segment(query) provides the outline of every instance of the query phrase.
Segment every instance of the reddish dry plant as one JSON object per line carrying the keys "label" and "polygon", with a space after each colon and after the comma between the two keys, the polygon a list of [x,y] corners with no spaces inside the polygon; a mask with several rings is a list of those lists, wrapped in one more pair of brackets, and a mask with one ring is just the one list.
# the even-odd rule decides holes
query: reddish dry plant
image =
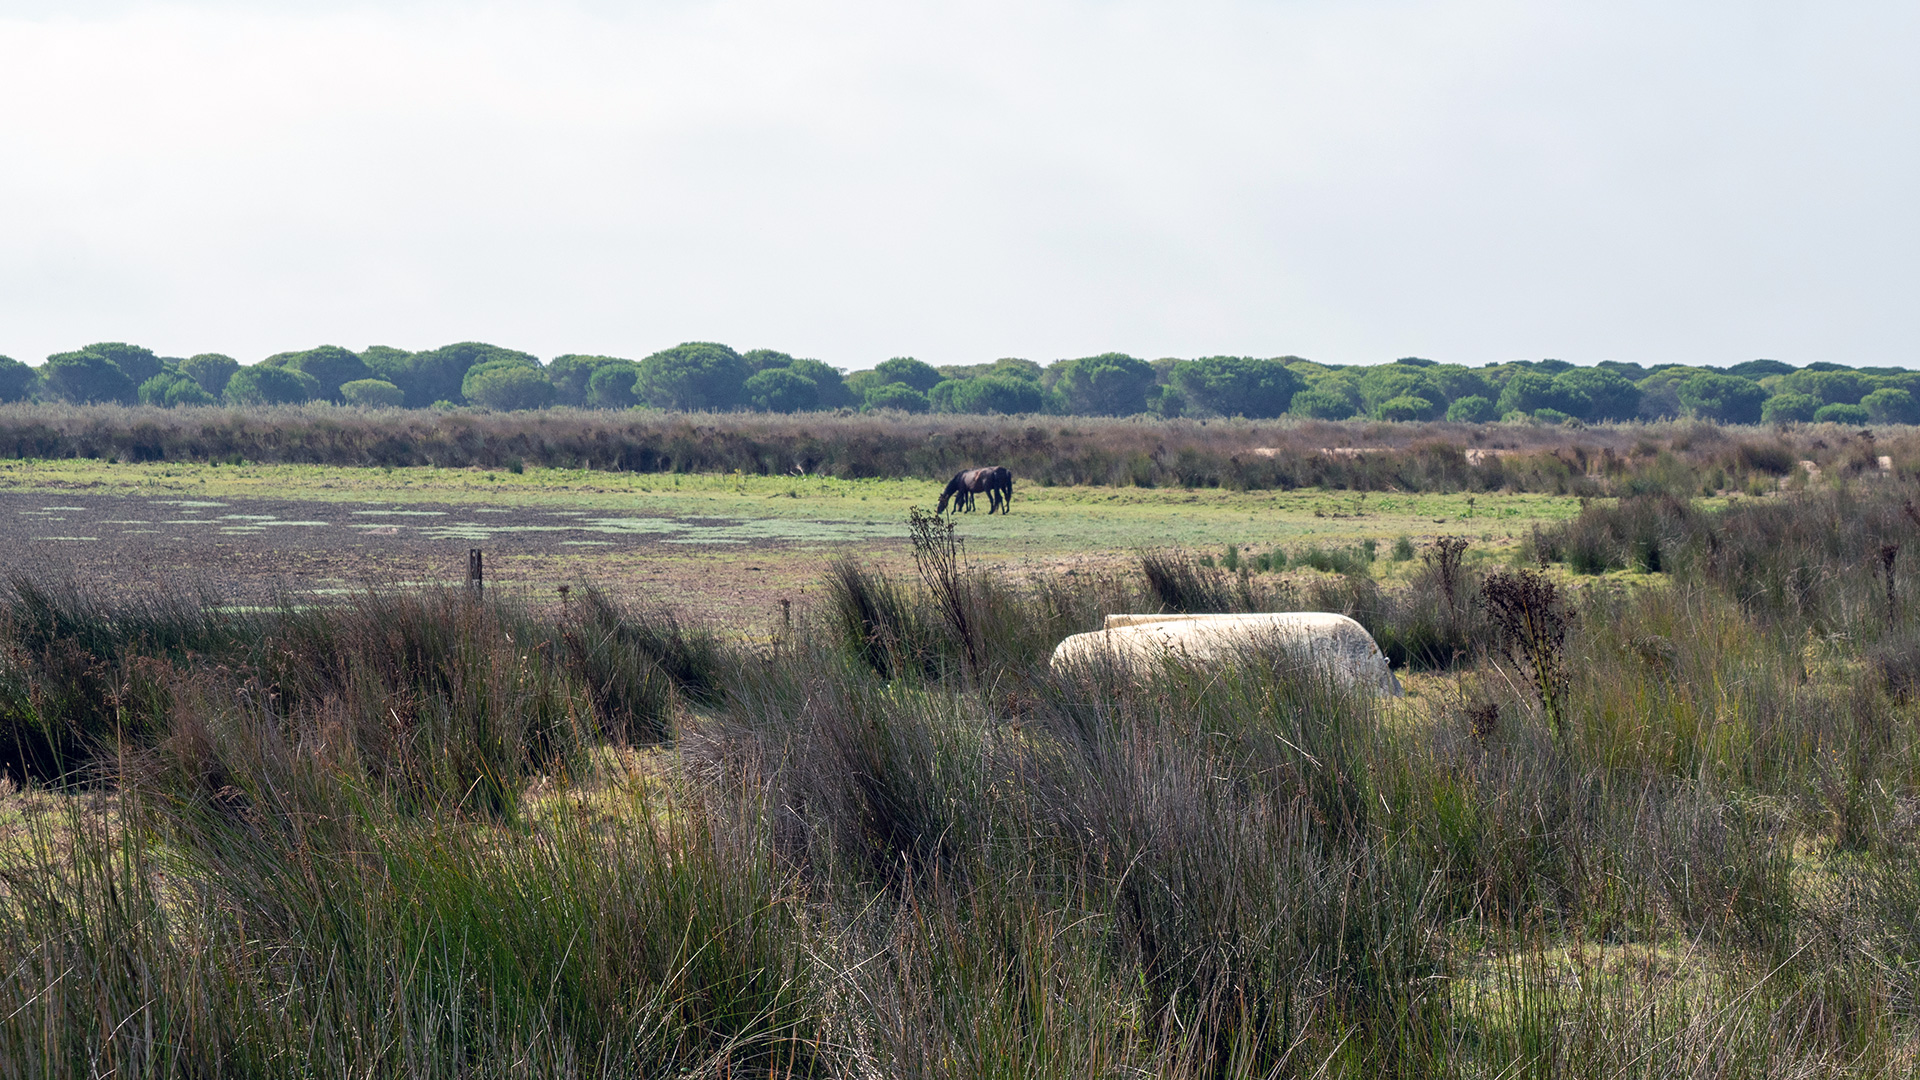
{"label": "reddish dry plant", "polygon": [[1495,625],[1498,647],[1527,675],[1556,734],[1564,734],[1564,704],[1568,682],[1564,659],[1564,646],[1569,622],[1567,610],[1553,581],[1543,575],[1524,569],[1490,575],[1481,588],[1481,605]]}
{"label": "reddish dry plant", "polygon": [[1450,614],[1458,609],[1457,591],[1464,554],[1470,544],[1464,537],[1444,536],[1433,541],[1422,555],[1423,562],[1435,572]]}

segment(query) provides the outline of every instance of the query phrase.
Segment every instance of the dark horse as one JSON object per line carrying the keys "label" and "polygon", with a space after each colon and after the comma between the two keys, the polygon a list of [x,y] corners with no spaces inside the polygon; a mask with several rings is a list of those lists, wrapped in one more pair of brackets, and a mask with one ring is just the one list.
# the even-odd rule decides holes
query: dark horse
{"label": "dark horse", "polygon": [[944,513],[950,501],[954,503],[956,512],[970,512],[974,507],[974,496],[983,492],[989,497],[989,515],[997,511],[1004,513],[1010,512],[1014,476],[1006,467],[984,467],[964,471],[955,475],[941,495],[936,508],[936,513]]}

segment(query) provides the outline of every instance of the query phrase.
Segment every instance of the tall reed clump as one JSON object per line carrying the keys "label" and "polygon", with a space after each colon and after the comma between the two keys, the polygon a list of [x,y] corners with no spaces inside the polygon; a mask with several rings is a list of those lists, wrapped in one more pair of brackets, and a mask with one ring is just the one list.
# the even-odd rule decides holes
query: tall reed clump
{"label": "tall reed clump", "polygon": [[[130,754],[145,767],[168,769],[210,792],[276,783],[279,772],[320,760],[356,770],[371,788],[395,793],[419,808],[460,805],[508,815],[529,776],[558,768],[585,746],[595,715],[548,631],[511,601],[454,590],[365,593],[340,606],[304,607],[285,602],[263,609],[231,609],[210,599],[163,595],[130,602],[108,600],[78,588],[17,580],[0,613],[8,692],[0,699],[5,769],[18,780],[62,780],[112,768]],[[236,754],[274,770],[241,776],[225,763]]]}
{"label": "tall reed clump", "polygon": [[1168,611],[1179,613],[1237,613],[1257,610],[1261,602],[1251,576],[1243,570],[1226,570],[1202,565],[1189,554],[1164,551],[1145,551],[1139,555],[1140,567],[1150,593]]}
{"label": "tall reed clump", "polygon": [[[104,815],[80,808],[39,828],[5,875],[9,917],[0,923],[0,1074],[11,1076],[132,1075],[373,1075],[468,1076],[823,1075],[833,1042],[810,954],[813,936],[784,875],[734,833],[723,846],[694,808],[634,802],[607,827],[565,814],[526,834],[476,831],[450,819],[410,828],[379,805],[308,792],[294,804],[258,801],[240,817],[143,789],[125,790]],[[338,780],[309,774],[306,785],[325,789]],[[336,804],[326,818],[309,813],[318,801]]]}
{"label": "tall reed clump", "polygon": [[568,591],[560,635],[570,672],[586,693],[602,736],[618,742],[657,742],[671,740],[676,703],[683,698],[709,706],[723,699],[735,659],[713,631],[685,626],[669,610],[637,611],[621,605],[599,588],[588,585]]}

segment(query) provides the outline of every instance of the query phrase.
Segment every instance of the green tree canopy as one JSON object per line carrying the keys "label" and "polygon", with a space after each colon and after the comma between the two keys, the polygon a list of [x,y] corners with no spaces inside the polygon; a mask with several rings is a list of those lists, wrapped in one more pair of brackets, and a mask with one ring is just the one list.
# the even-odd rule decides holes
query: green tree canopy
{"label": "green tree canopy", "polygon": [[752,373],[757,373],[764,370],[779,368],[783,369],[790,368],[796,359],[789,354],[777,350],[767,349],[753,349],[740,354]]}
{"label": "green tree canopy", "polygon": [[[1457,364],[1439,364],[1424,370],[1427,386],[1438,390],[1444,402],[1451,402],[1463,397],[1479,396],[1491,399],[1498,396],[1483,374]],[[1421,396],[1433,396],[1424,392]]]}
{"label": "green tree canopy", "polygon": [[318,390],[318,381],[303,372],[283,367],[271,367],[261,364],[240,368],[227,383],[224,395],[229,402],[240,405],[261,405],[294,404],[311,400]]}
{"label": "green tree canopy", "polygon": [[1766,391],[1750,380],[1734,376],[1702,372],[1691,376],[1676,386],[1676,394],[1681,404],[1696,415],[1724,423],[1752,424],[1761,421],[1763,403],[1767,396]]}
{"label": "green tree canopy", "polygon": [[164,366],[160,358],[151,350],[140,346],[119,342],[101,342],[85,346],[77,351],[91,353],[112,361],[135,386],[159,374]]}
{"label": "green tree canopy", "polygon": [[315,398],[337,402],[342,401],[341,388],[345,383],[374,377],[374,373],[359,355],[339,346],[323,345],[288,356],[280,366],[308,374],[316,379],[317,387]]}
{"label": "green tree canopy", "polygon": [[747,363],[739,354],[723,344],[692,342],[659,352],[642,360],[635,392],[642,402],[662,408],[687,411],[729,409],[743,403],[744,384],[749,374]]}
{"label": "green tree canopy", "polygon": [[183,380],[192,382],[176,371],[163,371],[145,381],[137,388],[136,395],[138,402],[146,405],[167,406],[168,391],[177,383]]}
{"label": "green tree canopy", "polygon": [[134,400],[137,386],[111,359],[92,352],[79,351],[55,354],[49,357],[41,372],[46,387],[55,396],[73,403],[130,402]]}
{"label": "green tree canopy", "polygon": [[482,363],[469,369],[463,381],[463,392],[469,402],[495,411],[514,411],[544,408],[552,403],[557,392],[538,364],[530,365],[518,359],[503,358]]}
{"label": "green tree canopy", "polygon": [[786,367],[770,367],[758,372],[745,381],[744,391],[748,401],[756,410],[783,413],[810,410],[818,406],[820,389],[812,380]]}
{"label": "green tree canopy", "polygon": [[943,395],[944,405],[941,411],[969,414],[1014,414],[1037,413],[1043,410],[1045,402],[1044,394],[1036,382],[1011,375],[985,375],[963,380],[949,380],[937,386],[953,388]]}
{"label": "green tree canopy", "polygon": [[1553,407],[1556,400],[1552,376],[1538,371],[1518,370],[1508,377],[1498,399],[1497,408],[1501,415],[1516,412],[1530,414],[1539,409]]}
{"label": "green tree canopy", "polygon": [[1025,379],[1040,385],[1043,377],[1043,370],[1039,364],[1033,361],[1019,358],[1001,358],[990,363],[969,365],[942,365],[938,370],[945,378],[958,380],[990,375],[1005,376]]}
{"label": "green tree canopy", "polygon": [[930,404],[926,395],[903,383],[883,383],[868,390],[864,410],[894,409],[912,413],[923,413],[929,410]]}
{"label": "green tree canopy", "polygon": [[1789,391],[1784,391],[1768,397],[1762,406],[1762,421],[1768,423],[1811,422],[1822,403],[1811,395]]}
{"label": "green tree canopy", "polygon": [[1494,401],[1482,395],[1469,395],[1455,400],[1449,404],[1446,414],[1446,419],[1451,422],[1464,423],[1486,423],[1498,419],[1499,413]]}
{"label": "green tree canopy", "polygon": [[1670,365],[1657,368],[1635,384],[1641,391],[1641,402],[1636,416],[1643,419],[1653,419],[1678,417],[1686,410],[1679,399],[1677,391],[1679,384],[1696,375],[1702,373],[1702,369],[1678,365]]}
{"label": "green tree canopy", "polygon": [[31,366],[8,357],[0,356],[0,402],[12,402],[24,400],[30,395],[38,374]]}
{"label": "green tree canopy", "polygon": [[638,369],[633,361],[609,356],[585,354],[566,354],[553,358],[546,366],[547,377],[556,388],[556,403],[576,407],[590,406],[590,383],[595,373],[606,366],[620,364]]}
{"label": "green tree canopy", "polygon": [[1340,392],[1336,385],[1324,387],[1317,385],[1295,393],[1290,406],[1290,412],[1301,417],[1326,420],[1340,420],[1352,417],[1359,410],[1350,395]]}
{"label": "green tree canopy", "polygon": [[640,373],[639,364],[628,361],[600,365],[595,369],[589,383],[586,404],[598,409],[630,409],[641,403],[634,390]]}
{"label": "green tree canopy", "polygon": [[240,366],[236,360],[223,354],[213,353],[201,353],[183,360],[180,365],[181,373],[194,380],[207,393],[217,399],[224,391],[228,381]]}
{"label": "green tree canopy", "polygon": [[1920,410],[1916,410],[1916,401],[1913,395],[1905,389],[1887,387],[1868,393],[1859,404],[1866,409],[1872,422],[1882,424],[1913,424],[1920,421]]}
{"label": "green tree canopy", "polygon": [[1776,360],[1766,359],[1757,359],[1740,363],[1727,368],[1725,374],[1751,379],[1756,381],[1768,375],[1792,373],[1795,369],[1790,365]]}
{"label": "green tree canopy", "polygon": [[862,399],[850,391],[840,371],[817,359],[796,358],[787,369],[814,382],[817,389],[817,408],[837,408],[854,405]]}
{"label": "green tree canopy", "polygon": [[181,377],[174,380],[165,393],[164,404],[169,407],[186,406],[202,406],[216,404],[218,399],[190,378]]}
{"label": "green tree canopy", "polygon": [[404,404],[405,396],[403,391],[393,383],[382,379],[361,379],[344,383],[340,388],[341,398],[346,404],[366,408],[398,408]]}
{"label": "green tree canopy", "polygon": [[1156,385],[1154,369],[1145,362],[1122,353],[1108,353],[1069,361],[1060,366],[1056,384],[1070,412],[1081,415],[1126,416],[1146,411],[1148,391]]}
{"label": "green tree canopy", "polygon": [[1427,372],[1420,367],[1395,363],[1370,367],[1362,370],[1355,382],[1367,409],[1374,412],[1385,401],[1409,395],[1425,398],[1432,404],[1438,404],[1434,399],[1445,397],[1429,383]]}
{"label": "green tree canopy", "polygon": [[1827,404],[1858,404],[1865,395],[1875,388],[1873,378],[1851,370],[1812,369],[1808,369],[1788,374],[1781,379],[1778,389],[1808,394]]}
{"label": "green tree canopy", "polygon": [[1628,420],[1635,415],[1640,404],[1641,392],[1633,383],[1615,373],[1594,368],[1574,368],[1552,376],[1551,395],[1556,399],[1549,404],[1573,416],[1590,420]]}
{"label": "green tree canopy", "polygon": [[1617,361],[1601,361],[1594,365],[1596,369],[1612,373],[1636,383],[1648,375],[1649,371],[1638,363]]}
{"label": "green tree canopy", "polygon": [[1172,368],[1168,382],[1184,399],[1188,408],[1197,407],[1217,415],[1271,418],[1285,413],[1294,395],[1302,386],[1303,380],[1276,360],[1219,356],[1178,362]]}
{"label": "green tree canopy", "polygon": [[1375,408],[1375,414],[1379,419],[1391,421],[1412,421],[1432,419],[1439,413],[1439,407],[1427,397],[1416,395],[1403,395],[1383,402]]}
{"label": "green tree canopy", "polygon": [[525,354],[509,354],[483,360],[468,369],[462,380],[461,395],[472,403],[483,404],[473,396],[472,390],[476,380],[489,372],[512,368],[532,371],[545,380],[546,373],[536,360]]}
{"label": "green tree canopy", "polygon": [[1871,419],[1869,412],[1865,407],[1855,404],[1836,403],[1823,406],[1815,412],[1814,420],[1818,422],[1855,426],[1868,423]]}
{"label": "green tree canopy", "polygon": [[395,376],[410,370],[412,353],[392,346],[376,345],[363,349],[359,355],[375,377],[400,385]]}
{"label": "green tree canopy", "polygon": [[923,394],[929,391],[945,377],[940,372],[930,365],[911,357],[895,357],[875,366],[874,371],[882,384],[891,383],[903,384]]}
{"label": "green tree canopy", "polygon": [[460,402],[463,397],[463,385],[468,371],[479,364],[497,360],[518,360],[538,368],[538,360],[530,354],[481,342],[463,342],[409,355],[399,361],[384,354],[367,363],[372,372],[400,387],[405,393],[408,407],[421,408],[428,407],[439,401]]}

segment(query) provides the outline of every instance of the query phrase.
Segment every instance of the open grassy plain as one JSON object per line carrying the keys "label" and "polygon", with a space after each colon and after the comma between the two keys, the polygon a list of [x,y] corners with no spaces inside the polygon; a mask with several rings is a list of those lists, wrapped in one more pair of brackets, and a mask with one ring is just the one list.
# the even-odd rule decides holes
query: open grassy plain
{"label": "open grassy plain", "polygon": [[[372,583],[436,583],[463,578],[469,547],[485,551],[490,581],[550,595],[556,585],[591,581],[624,597],[664,602],[698,617],[766,617],[782,598],[803,599],[816,589],[828,558],[855,553],[899,569],[907,563],[905,519],[910,506],[932,507],[941,486],[923,481],[550,470],[116,464],[73,458],[48,462],[0,462],[0,563],[5,569],[68,572],[115,589],[193,582],[256,596],[271,590],[338,592]],[[1575,497],[1517,493],[1435,494],[1020,485],[1011,515],[956,515],[969,558],[1020,572],[1105,568],[1129,563],[1140,549],[1296,551],[1375,540],[1381,551],[1402,535],[1417,543],[1440,533],[1473,535],[1488,551],[1509,546],[1535,525],[1565,520],[1579,510]]]}

